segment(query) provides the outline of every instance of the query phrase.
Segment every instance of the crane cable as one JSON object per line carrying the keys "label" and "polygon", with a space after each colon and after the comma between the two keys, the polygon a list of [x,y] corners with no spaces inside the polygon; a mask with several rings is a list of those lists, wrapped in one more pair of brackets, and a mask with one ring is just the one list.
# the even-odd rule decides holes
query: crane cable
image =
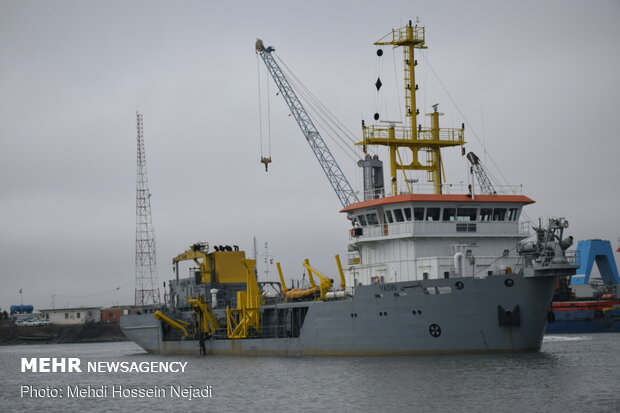
{"label": "crane cable", "polygon": [[260,67],[259,56],[260,55],[256,54],[257,67],[258,85],[258,100],[259,122],[259,128],[260,144],[261,160],[263,157],[263,137],[262,114],[262,107],[261,90],[260,71]]}
{"label": "crane cable", "polygon": [[[421,56],[425,59],[427,65],[452,103],[464,120],[465,123],[472,132],[477,141],[483,147],[485,152],[488,156],[495,168],[499,173],[505,184],[509,187],[509,182],[503,174],[501,170],[491,155],[486,150],[486,146],[478,136],[475,130],[471,125],[451,95],[430,63],[429,59],[422,52]],[[485,167],[487,174],[496,186],[502,186],[502,182],[497,178]],[[523,210],[522,213],[530,224],[534,225],[533,221]]]}
{"label": "crane cable", "polygon": [[267,145],[268,152],[267,156],[264,156],[263,128],[262,109],[261,83],[260,72],[260,66],[259,57],[258,53],[256,54],[257,64],[258,92],[259,123],[260,146],[261,158],[260,162],[265,165],[265,172],[269,171],[268,170],[268,166],[271,162],[271,132],[270,111],[270,107],[269,78],[267,81],[267,121],[268,143],[268,147]]}
{"label": "crane cable", "polygon": [[[323,123],[318,123],[323,129],[324,134],[332,139],[332,140],[343,152],[350,159],[354,162],[357,162],[356,156],[355,149],[345,142],[329,123],[329,120],[325,120],[325,114],[318,110],[314,104],[308,101],[303,92],[298,90],[298,93],[304,98],[306,105],[313,113],[315,120],[320,119]],[[338,141],[329,133],[325,133],[328,128],[334,136],[338,137]]]}
{"label": "crane cable", "polygon": [[270,82],[268,78],[267,81],[267,112],[268,134],[268,158],[271,159],[271,124],[270,105],[270,92],[269,88]]}
{"label": "crane cable", "polygon": [[[304,98],[308,106],[312,108],[314,112],[321,116],[324,121],[333,123],[336,128],[351,142],[347,144],[341,137],[337,135],[345,145],[347,145],[351,151],[355,152],[354,146],[350,145],[357,143],[353,137],[352,139],[353,133],[344,126],[312,93],[294,74],[278,56],[279,60],[288,71],[292,85],[296,87],[295,88]],[[324,120],[326,116],[328,119]]]}
{"label": "crane cable", "polygon": [[290,82],[292,87],[297,91],[313,114],[319,118],[323,123],[320,124],[323,130],[329,129],[332,132],[325,135],[332,139],[336,144],[352,161],[357,162],[358,153],[355,146],[356,140],[353,138],[354,134],[330,112],[328,108],[318,100],[314,94],[307,88],[277,54],[274,53],[275,56],[287,72],[287,77]]}
{"label": "crane cable", "polygon": [[[484,145],[471,125],[455,101],[438,75],[433,68],[429,61],[423,53],[422,55],[429,68],[450,100],[464,120],[465,123],[472,132],[478,143],[484,147]],[[495,161],[490,154],[488,154],[489,158],[501,176],[501,177],[507,186],[508,182],[501,170]],[[488,170],[490,176],[497,182],[501,182],[491,174]]]}

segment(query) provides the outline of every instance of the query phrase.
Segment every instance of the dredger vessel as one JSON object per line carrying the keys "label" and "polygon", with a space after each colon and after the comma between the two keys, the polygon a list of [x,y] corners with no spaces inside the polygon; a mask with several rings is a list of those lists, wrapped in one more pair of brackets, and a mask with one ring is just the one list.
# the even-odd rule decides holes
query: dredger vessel
{"label": "dredger vessel", "polygon": [[[177,274],[169,283],[164,306],[121,318],[121,328],[127,336],[149,352],[161,354],[326,355],[382,355],[460,352],[507,352],[540,350],[557,276],[572,276],[578,266],[576,254],[569,249],[573,237],[563,238],[568,222],[563,218],[550,218],[547,225],[534,226],[536,239],[527,243],[531,225],[520,221],[523,207],[534,202],[514,187],[502,188],[492,185],[479,160],[472,152],[466,155],[471,164],[471,182],[458,193],[457,187],[443,183],[441,148],[461,146],[464,154],[465,128],[442,128],[437,105],[430,113],[430,128],[417,123],[415,49],[425,49],[425,28],[408,23],[375,43],[404,49],[406,123],[386,122],[362,126],[364,153],[371,146],[386,146],[390,154],[389,186],[384,186],[382,161],[369,154],[358,164],[363,168],[364,190],[361,194],[351,190],[273,56],[274,47],[265,47],[260,39],[255,45],[344,206],[341,211],[351,223],[347,256],[342,262],[337,255],[339,274],[335,281],[305,262],[309,285],[305,288],[287,288],[280,266],[280,283],[275,283],[276,294],[266,295],[267,283],[259,282],[254,262],[235,246],[214,246],[198,242],[173,259]],[[412,182],[397,177],[409,169],[427,171],[427,191],[415,189]],[[189,260],[197,266],[190,277],[180,278],[178,263]],[[409,162],[404,162],[402,152],[407,151]],[[263,158],[264,167],[272,160]]]}

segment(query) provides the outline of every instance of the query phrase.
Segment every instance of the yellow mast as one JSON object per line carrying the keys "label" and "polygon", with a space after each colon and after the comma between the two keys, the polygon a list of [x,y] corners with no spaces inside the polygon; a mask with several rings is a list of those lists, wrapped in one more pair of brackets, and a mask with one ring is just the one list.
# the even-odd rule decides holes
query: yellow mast
{"label": "yellow mast", "polygon": [[[363,140],[357,144],[364,145],[381,145],[389,147],[390,161],[390,175],[393,195],[398,195],[397,170],[427,170],[427,180],[434,184],[434,191],[437,195],[442,193],[442,174],[441,147],[464,145],[464,129],[446,128],[439,128],[439,116],[444,115],[436,110],[438,105],[434,105],[434,112],[426,114],[431,116],[431,128],[424,128],[416,123],[419,112],[416,102],[416,94],[418,87],[415,81],[415,68],[417,64],[414,53],[414,49],[426,49],[425,40],[425,27],[412,26],[411,20],[407,26],[394,30],[373,44],[378,45],[390,45],[404,48],[404,57],[405,73],[404,78],[406,114],[408,121],[406,125],[400,126],[391,125],[387,127],[377,125],[363,126]],[[403,164],[398,150],[402,147],[408,148],[412,153],[412,162],[408,164]],[[420,158],[420,151],[426,152],[426,159],[422,162]]]}

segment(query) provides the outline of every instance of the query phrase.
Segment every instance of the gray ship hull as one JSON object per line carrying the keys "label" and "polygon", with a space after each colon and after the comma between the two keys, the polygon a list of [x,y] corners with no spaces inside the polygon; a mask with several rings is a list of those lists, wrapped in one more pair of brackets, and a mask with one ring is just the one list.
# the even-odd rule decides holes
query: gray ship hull
{"label": "gray ship hull", "polygon": [[[307,313],[297,337],[233,339],[208,339],[203,343],[207,354],[261,355],[380,355],[485,352],[517,352],[538,351],[541,346],[554,287],[554,277],[527,277],[513,275],[494,275],[481,279],[470,277],[361,286],[357,288],[354,297],[344,300],[285,303],[261,307],[263,313],[277,309],[307,306]],[[125,335],[150,353],[163,354],[200,354],[200,346],[196,339],[165,340],[161,321],[155,319],[153,314],[124,316],[121,320],[121,328]]]}

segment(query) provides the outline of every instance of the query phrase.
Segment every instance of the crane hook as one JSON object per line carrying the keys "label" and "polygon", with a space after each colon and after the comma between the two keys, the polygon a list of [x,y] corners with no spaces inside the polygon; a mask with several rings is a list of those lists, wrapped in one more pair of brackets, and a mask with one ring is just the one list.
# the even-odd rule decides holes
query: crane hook
{"label": "crane hook", "polygon": [[261,157],[261,164],[262,162],[265,166],[265,170],[267,173],[268,169],[268,164],[272,162],[271,157]]}

